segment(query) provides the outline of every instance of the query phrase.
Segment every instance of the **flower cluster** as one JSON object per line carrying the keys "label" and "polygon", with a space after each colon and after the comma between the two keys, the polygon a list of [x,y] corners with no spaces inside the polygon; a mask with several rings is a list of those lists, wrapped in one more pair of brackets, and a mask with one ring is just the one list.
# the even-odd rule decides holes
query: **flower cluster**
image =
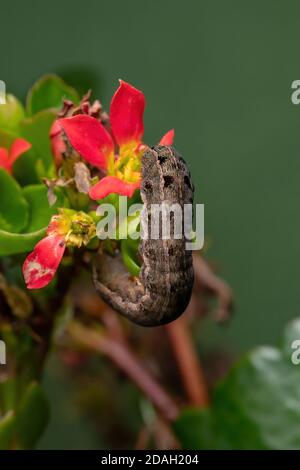
{"label": "flower cluster", "polygon": [[[143,93],[131,85],[121,80],[120,84],[111,101],[110,114],[105,120],[101,118],[101,105],[97,101],[91,106],[88,99],[83,99],[79,107],[75,109],[72,103],[65,102],[65,110],[54,123],[50,132],[51,145],[57,168],[63,164],[66,147],[66,139],[79,157],[85,161],[98,175],[96,184],[92,185],[89,190],[90,201],[100,200],[113,193],[128,197],[132,197],[135,191],[140,187],[141,177],[141,158],[147,147],[143,140],[144,129],[143,120],[145,105],[145,98]],[[32,252],[26,259],[23,266],[23,273],[26,284],[29,289],[37,289],[46,286],[53,278],[67,248],[78,247],[88,244],[96,235],[95,223],[92,217],[86,213],[68,209],[61,209],[59,214],[52,218],[48,227],[46,237],[39,241]],[[171,129],[160,141],[160,145],[172,145],[175,131]],[[11,150],[11,162],[15,157],[16,153]]]}
{"label": "flower cluster", "polygon": [[[110,109],[110,123],[111,129],[107,130],[101,122],[95,118],[85,114],[78,115],[61,119],[58,122],[67,136],[72,146],[79,154],[85,160],[93,166],[104,171],[108,174],[90,189],[89,196],[94,200],[99,200],[112,193],[116,193],[120,195],[131,197],[140,184],[141,157],[147,147],[142,140],[144,132],[143,117],[145,105],[145,98],[143,93],[129,84],[121,80],[120,85],[112,99]],[[160,141],[160,145],[172,145],[175,131],[171,130]]]}
{"label": "flower cluster", "polygon": [[91,239],[95,236],[96,230],[95,224],[92,218],[88,214],[67,209],[61,209],[59,215],[53,216],[47,230],[47,236],[37,243],[34,250],[26,259],[23,265],[23,271],[26,284],[28,289],[38,289],[46,286],[53,278],[65,252],[66,246],[75,247],[79,248],[83,245],[87,245]]}

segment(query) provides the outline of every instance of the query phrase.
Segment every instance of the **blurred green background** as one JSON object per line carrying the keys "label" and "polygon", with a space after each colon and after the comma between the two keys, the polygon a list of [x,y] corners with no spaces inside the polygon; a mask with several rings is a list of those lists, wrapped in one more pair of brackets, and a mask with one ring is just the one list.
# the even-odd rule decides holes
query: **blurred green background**
{"label": "blurred green background", "polygon": [[[150,144],[157,142],[162,134],[174,126],[176,133],[175,144],[189,163],[197,191],[196,201],[205,203],[207,257],[217,264],[219,272],[231,285],[235,293],[236,313],[228,328],[221,328],[210,321],[203,326],[202,341],[210,347],[224,344],[234,351],[243,351],[256,344],[269,343],[277,339],[286,321],[298,315],[299,279],[299,176],[300,172],[299,141],[300,106],[291,104],[291,82],[300,78],[299,54],[300,22],[300,3],[296,0],[276,2],[269,0],[210,0],[116,1],[88,0],[84,2],[60,0],[18,2],[1,2],[1,57],[0,78],[6,82],[9,91],[23,98],[30,85],[43,73],[56,72],[72,84],[93,88],[95,97],[99,97],[107,108],[120,77],[144,91],[147,99],[145,122],[145,141]],[[63,445],[64,433],[51,433],[51,426],[41,445]],[[54,397],[61,380],[50,375],[49,387]],[[87,433],[80,433],[83,424],[76,420],[80,439],[88,439]],[[82,446],[93,447],[93,436]],[[68,422],[74,433],[73,423]]]}

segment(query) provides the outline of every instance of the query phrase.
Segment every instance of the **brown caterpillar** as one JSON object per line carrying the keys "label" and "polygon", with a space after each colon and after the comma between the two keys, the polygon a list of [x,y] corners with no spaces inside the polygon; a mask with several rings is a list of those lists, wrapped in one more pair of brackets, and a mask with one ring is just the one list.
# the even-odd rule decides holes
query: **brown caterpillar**
{"label": "brown caterpillar", "polygon": [[[126,269],[119,253],[114,256],[105,253],[97,255],[93,267],[93,278],[96,289],[102,298],[115,310],[133,322],[145,326],[155,326],[171,322],[184,312],[189,302],[194,279],[192,259],[192,252],[185,249],[186,238],[172,239],[174,229],[171,222],[170,239],[140,239],[139,252],[142,262],[139,278],[133,278]],[[192,203],[194,190],[189,171],[184,160],[174,148],[169,146],[157,146],[145,152],[142,158],[142,173],[141,196],[144,206],[141,217],[146,224],[148,223],[151,204],[160,204],[165,201],[172,204],[176,203],[181,206]]]}

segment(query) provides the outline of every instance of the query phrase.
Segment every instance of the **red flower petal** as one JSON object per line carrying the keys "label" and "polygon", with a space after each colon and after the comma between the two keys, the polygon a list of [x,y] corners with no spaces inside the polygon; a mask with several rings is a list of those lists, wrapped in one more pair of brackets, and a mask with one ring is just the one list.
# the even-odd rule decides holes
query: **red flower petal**
{"label": "red flower petal", "polygon": [[63,237],[58,235],[49,235],[41,240],[35,247],[33,252],[28,255],[23,265],[23,274],[28,289],[38,289],[44,287],[50,283],[54,276],[63,256],[65,249],[65,242]]}
{"label": "red flower petal", "polygon": [[55,162],[57,166],[60,166],[62,159],[62,155],[66,150],[66,145],[62,137],[62,130],[61,126],[58,121],[55,121],[52,126],[50,130],[50,134],[51,146],[52,152],[55,158]]}
{"label": "red flower petal", "polygon": [[9,155],[9,162],[11,166],[12,166],[15,161],[25,152],[31,148],[31,144],[25,140],[21,138],[16,138],[18,139],[15,139],[10,148]]}
{"label": "red flower petal", "polygon": [[2,168],[9,172],[10,174],[11,170],[11,165],[10,167],[8,152],[6,148],[0,148],[0,168]]}
{"label": "red flower petal", "polygon": [[145,106],[145,98],[143,93],[129,84],[121,80],[120,81],[120,86],[112,98],[110,110],[110,119],[112,131],[117,143],[120,146],[132,141],[136,142],[140,141],[144,133],[143,118],[143,114]]}
{"label": "red flower petal", "polygon": [[95,166],[102,169],[106,169],[107,167],[108,158],[114,150],[114,143],[109,133],[97,119],[87,115],[75,115],[77,116],[60,119],[59,122],[67,136],[72,146],[86,161]]}
{"label": "red flower petal", "polygon": [[168,146],[173,144],[174,138],[174,129],[172,129],[166,133],[161,139],[159,143],[159,145]]}
{"label": "red flower petal", "polygon": [[106,176],[90,189],[89,194],[90,198],[94,200],[98,200],[103,198],[112,193],[116,193],[123,196],[131,197],[136,189],[140,187],[140,182],[130,183],[113,176]]}

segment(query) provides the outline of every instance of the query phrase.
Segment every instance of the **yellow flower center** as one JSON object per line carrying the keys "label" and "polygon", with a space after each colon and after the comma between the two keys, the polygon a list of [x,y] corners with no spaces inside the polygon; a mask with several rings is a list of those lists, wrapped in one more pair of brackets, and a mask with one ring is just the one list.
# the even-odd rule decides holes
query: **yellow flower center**
{"label": "yellow flower center", "polygon": [[87,214],[83,212],[79,212],[69,209],[59,209],[59,215],[53,216],[49,227],[49,232],[63,236],[66,242],[70,246],[75,246],[79,248],[83,245],[87,245],[92,238],[96,236],[96,228],[93,219]]}
{"label": "yellow flower center", "polygon": [[134,183],[139,181],[141,177],[141,159],[146,147],[146,146],[140,143],[132,142],[122,146],[119,153],[118,157],[114,161],[113,170],[113,174],[120,179],[123,180]]}

